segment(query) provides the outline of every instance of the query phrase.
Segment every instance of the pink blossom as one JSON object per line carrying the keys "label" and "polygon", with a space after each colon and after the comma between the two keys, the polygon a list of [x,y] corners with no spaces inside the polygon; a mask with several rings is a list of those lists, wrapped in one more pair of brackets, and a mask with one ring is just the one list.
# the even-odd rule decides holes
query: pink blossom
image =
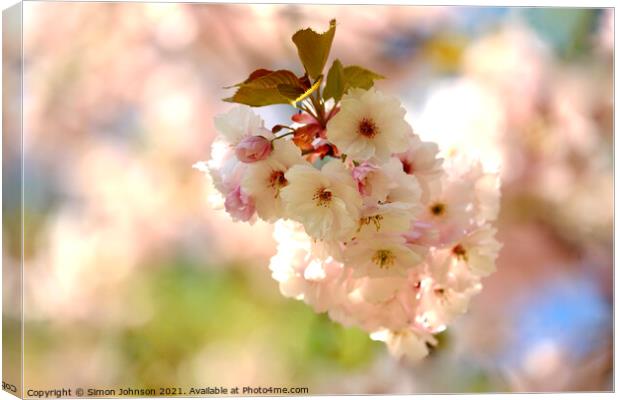
{"label": "pink blossom", "polygon": [[234,220],[249,221],[254,215],[255,211],[255,207],[253,198],[244,193],[239,185],[234,190],[227,194],[224,203],[226,211],[232,216]]}
{"label": "pink blossom", "polygon": [[377,166],[367,162],[363,162],[362,164],[353,168],[352,173],[353,178],[357,184],[359,193],[363,195],[370,195],[369,191],[367,187],[367,183],[366,179],[368,175],[372,172],[379,170]]}
{"label": "pink blossom", "polygon": [[403,235],[403,236],[409,244],[415,244],[425,246],[433,246],[438,244],[439,238],[439,232],[434,227],[432,223],[418,220],[419,221],[413,221],[411,224],[410,230]]}
{"label": "pink blossom", "polygon": [[263,136],[250,136],[243,139],[235,148],[235,154],[239,160],[245,163],[253,163],[267,158],[272,153],[272,142]]}

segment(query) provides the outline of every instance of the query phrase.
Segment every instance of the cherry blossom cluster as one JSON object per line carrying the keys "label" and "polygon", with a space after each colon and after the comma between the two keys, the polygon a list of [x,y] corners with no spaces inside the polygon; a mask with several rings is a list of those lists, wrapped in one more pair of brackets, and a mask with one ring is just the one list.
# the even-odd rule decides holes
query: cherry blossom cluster
{"label": "cherry blossom cluster", "polygon": [[[466,311],[471,298],[481,290],[481,279],[494,272],[496,259],[501,246],[495,238],[496,230],[492,225],[499,211],[499,180],[496,174],[485,171],[479,162],[467,162],[458,157],[440,158],[437,144],[422,141],[405,120],[406,112],[398,100],[375,89],[374,82],[385,77],[357,65],[344,66],[338,59],[334,59],[326,77],[323,73],[335,33],[336,21],[332,20],[328,30],[320,34],[310,29],[299,30],[292,36],[305,72],[299,78],[294,71],[258,69],[236,86],[236,93],[225,101],[242,104],[215,118],[215,127],[219,134],[212,145],[211,160],[194,165],[208,174],[217,190],[224,197],[224,208],[234,220],[252,223],[258,219],[274,224],[277,253],[271,260],[269,267],[284,296],[302,300],[319,313],[327,313],[332,320],[367,331],[373,339],[385,341],[392,355],[417,360],[424,357],[436,342],[433,335],[445,329],[455,317]],[[259,107],[286,103],[296,109],[291,125],[279,124],[268,129],[262,119],[250,107]]]}
{"label": "cherry blossom cluster", "polygon": [[[330,318],[347,326],[356,326],[370,333],[373,339],[385,341],[391,354],[417,359],[423,358],[435,342],[433,335],[443,330],[457,316],[466,311],[471,297],[481,290],[481,279],[494,271],[500,244],[495,238],[496,230],[492,225],[499,209],[499,181],[496,174],[485,173],[479,163],[445,162],[438,155],[438,145],[420,140],[405,119],[405,111],[396,99],[371,88],[350,90],[312,144],[314,151],[329,145],[329,153],[303,151],[288,134],[276,135],[265,127],[263,120],[248,107],[239,105],[214,120],[219,135],[212,145],[211,160],[195,165],[209,174],[216,188],[223,196],[225,209],[234,220],[253,222],[258,218],[274,224],[277,253],[272,259],[269,267],[284,296],[302,300],[319,313],[326,312]],[[302,121],[293,130],[318,124],[309,114],[294,114],[293,121]]]}

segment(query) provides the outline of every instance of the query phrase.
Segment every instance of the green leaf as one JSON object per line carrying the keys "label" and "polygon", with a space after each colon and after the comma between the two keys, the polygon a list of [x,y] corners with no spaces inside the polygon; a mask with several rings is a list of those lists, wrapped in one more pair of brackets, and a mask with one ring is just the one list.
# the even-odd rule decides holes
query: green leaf
{"label": "green leaf", "polygon": [[374,81],[380,79],[385,79],[385,77],[374,72],[359,66],[352,65],[345,67],[343,71],[346,84],[345,91],[349,88],[353,87],[356,88],[368,89],[374,85]]}
{"label": "green leaf", "polygon": [[291,99],[281,92],[280,88],[286,88],[285,92],[297,91],[298,87],[302,94],[304,91],[302,84],[293,72],[286,70],[281,70],[273,71],[261,69],[253,72],[250,77],[243,82],[234,86],[239,88],[236,93],[231,97],[223,100],[225,101],[244,104],[256,107],[277,104],[290,104]]}
{"label": "green leaf", "polygon": [[254,107],[258,107],[276,104],[289,104],[290,100],[280,94],[277,88],[269,88],[265,89],[242,86],[237,91],[232,97],[222,99],[227,102],[238,103],[248,105]]}
{"label": "green leaf", "polygon": [[306,90],[298,86],[297,87],[290,85],[278,85],[278,89],[281,94],[289,99],[292,105],[295,106],[295,104],[302,101],[309,96],[315,91],[319,88],[322,80],[322,76],[319,76],[316,82],[310,87]]}
{"label": "green leaf", "polygon": [[308,28],[298,31],[293,35],[292,39],[297,47],[299,56],[306,71],[311,78],[315,79],[320,76],[327,61],[335,33],[336,21],[331,19],[329,29],[325,32],[320,34]]}
{"label": "green leaf", "polygon": [[315,83],[309,88],[301,95],[295,99],[295,102],[299,102],[302,101],[308,97],[315,91],[319,88],[322,81],[323,75],[319,76]]}
{"label": "green leaf", "polygon": [[372,71],[355,65],[343,67],[339,60],[335,59],[329,71],[323,93],[324,99],[334,98],[337,103],[350,88],[361,88],[366,90],[373,86],[375,80],[384,79],[384,77]]}
{"label": "green leaf", "polygon": [[297,98],[303,95],[305,91],[301,87],[288,84],[281,84],[277,86],[277,88],[280,94],[285,97],[291,101],[293,101]]}
{"label": "green leaf", "polygon": [[[269,73],[263,73],[255,79],[248,80],[236,86],[241,86],[259,88],[277,88],[278,85],[285,84],[302,87],[300,82],[296,75],[292,71],[286,70],[281,70],[273,71],[263,70]],[[258,70],[253,73],[250,77],[260,71]]]}
{"label": "green leaf", "polygon": [[340,61],[338,59],[334,60],[330,69],[328,73],[325,87],[323,92],[323,96],[325,100],[332,98],[334,98],[337,103],[340,100],[345,91],[345,81],[344,70],[342,65]]}

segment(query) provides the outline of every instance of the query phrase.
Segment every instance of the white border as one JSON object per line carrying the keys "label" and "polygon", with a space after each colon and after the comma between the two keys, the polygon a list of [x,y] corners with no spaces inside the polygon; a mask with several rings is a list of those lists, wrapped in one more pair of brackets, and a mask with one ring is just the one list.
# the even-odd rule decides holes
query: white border
{"label": "white border", "polygon": [[[457,0],[443,1],[428,0],[424,1],[403,1],[393,0],[383,3],[365,0],[347,1],[302,1],[298,0],[288,1],[246,1],[231,2],[242,4],[258,4],[262,3],[279,4],[308,4],[343,5],[348,4],[369,5],[373,4],[392,5],[426,5],[449,6],[524,7],[546,7],[550,6],[559,7],[594,8],[615,8],[615,2],[607,0],[571,1],[532,0],[518,1],[505,1],[500,3],[496,1],[461,1]],[[514,399],[523,396],[550,399],[602,399],[615,398],[615,393],[555,393],[551,394],[541,393],[537,394],[479,394],[447,395],[394,395],[389,397],[396,399],[409,399],[414,397],[418,399],[450,399],[457,395],[459,399],[477,399],[481,397],[492,399]],[[615,279],[615,268],[614,270],[614,367],[618,364],[618,356],[615,350],[615,335],[618,327],[617,310],[615,306],[615,294],[618,288],[618,283]],[[616,178],[615,157],[620,147],[615,139],[615,122],[619,113],[614,106],[614,210],[616,206],[615,188]],[[616,34],[614,29],[614,103],[618,84],[615,78],[619,68],[615,62]],[[619,240],[616,234],[616,221],[614,212],[614,267],[619,258],[615,250]],[[379,396],[313,396],[317,398],[373,398]],[[203,1],[195,0],[183,0],[187,3],[232,3],[224,0]],[[1,9],[4,10],[18,3],[16,0],[2,0]],[[0,400],[17,398],[5,392],[0,390]],[[132,0],[107,2],[171,2],[164,0],[152,0],[148,1]],[[614,368],[614,388],[618,388],[618,376]],[[298,399],[304,397],[298,396],[296,397],[276,397],[280,399]],[[0,43],[2,38],[2,22],[0,17]],[[97,0],[80,0],[84,2],[97,2]],[[1,302],[2,287],[0,284],[0,306]],[[2,355],[2,346],[0,346],[0,358]],[[2,366],[0,362],[0,376],[2,372]],[[2,88],[2,83],[0,79],[0,92]],[[0,141],[0,159],[2,145]],[[3,234],[0,229],[0,240]],[[1,100],[0,98],[0,116],[1,114]],[[232,395],[226,398],[234,398]],[[245,399],[250,397],[240,397]]]}

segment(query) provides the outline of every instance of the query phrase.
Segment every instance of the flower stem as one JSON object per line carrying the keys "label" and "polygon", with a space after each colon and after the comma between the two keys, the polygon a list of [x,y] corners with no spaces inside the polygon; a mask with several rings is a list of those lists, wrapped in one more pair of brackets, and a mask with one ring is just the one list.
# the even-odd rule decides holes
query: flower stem
{"label": "flower stem", "polygon": [[316,115],[315,117],[318,121],[322,128],[325,128],[326,121],[325,120],[325,112],[324,105],[321,100],[321,99],[318,94],[318,93],[315,92],[315,94],[311,95],[310,98],[313,105],[316,111]]}
{"label": "flower stem", "polygon": [[331,109],[330,110],[327,116],[327,120],[331,119],[335,113],[338,108],[339,103],[335,103]]}
{"label": "flower stem", "polygon": [[291,128],[288,129],[292,129],[291,132],[288,132],[279,136],[273,138],[271,141],[272,142],[279,139],[283,138],[287,136],[293,135],[295,132],[296,131]]}
{"label": "flower stem", "polygon": [[306,106],[302,105],[304,104],[302,103],[298,105],[298,108],[307,113],[315,118],[317,118],[316,113],[311,110]]}

